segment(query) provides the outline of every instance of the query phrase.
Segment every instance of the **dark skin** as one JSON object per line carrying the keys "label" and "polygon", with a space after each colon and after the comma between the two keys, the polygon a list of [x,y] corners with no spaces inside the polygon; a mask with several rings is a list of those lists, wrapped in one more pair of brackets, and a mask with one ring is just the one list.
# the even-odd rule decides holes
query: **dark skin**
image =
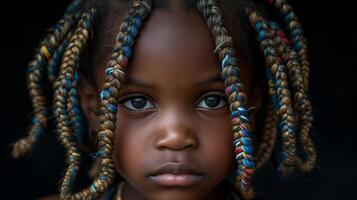
{"label": "dark skin", "polygon": [[[169,12],[154,10],[145,22],[136,39],[127,73],[127,78],[119,95],[120,104],[117,115],[116,133],[113,158],[118,172],[127,182],[124,187],[122,196],[124,200],[130,199],[141,200],[147,199],[158,200],[172,200],[225,199],[227,191],[219,185],[234,167],[233,146],[233,135],[231,130],[229,106],[224,94],[224,84],[220,77],[220,66],[217,55],[213,53],[215,47],[212,36],[200,14],[196,10],[189,13],[175,7]],[[188,186],[164,186],[153,182],[150,178],[150,174],[166,163],[186,164],[202,173],[201,179]],[[102,64],[96,68],[96,84],[91,84],[87,79],[83,79],[80,90],[83,109],[92,129],[97,132],[98,95],[101,89],[95,89],[93,85],[103,85],[104,81],[103,73],[106,60],[103,60]],[[251,66],[240,57],[241,78],[248,93],[249,105],[260,106],[261,94],[254,89],[249,87],[251,80]],[[119,17],[118,23],[113,26],[113,30],[118,30],[123,17]]]}

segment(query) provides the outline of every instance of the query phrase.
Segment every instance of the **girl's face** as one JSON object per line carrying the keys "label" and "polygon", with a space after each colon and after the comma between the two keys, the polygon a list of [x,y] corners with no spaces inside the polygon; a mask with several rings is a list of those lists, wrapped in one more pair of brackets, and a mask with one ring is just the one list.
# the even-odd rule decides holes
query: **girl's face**
{"label": "girl's face", "polygon": [[[232,167],[233,157],[233,138],[230,123],[230,113],[224,93],[224,84],[220,77],[220,67],[217,56],[213,53],[214,47],[212,36],[201,16],[197,12],[185,13],[176,10],[170,13],[154,10],[145,22],[136,39],[133,51],[133,56],[128,67],[127,78],[120,93],[120,103],[117,115],[117,128],[115,140],[113,157],[118,171],[129,183],[124,189],[124,199],[150,199],[161,200],[217,198],[221,195],[217,186],[227,175]],[[97,78],[99,86],[103,84],[103,67]]]}

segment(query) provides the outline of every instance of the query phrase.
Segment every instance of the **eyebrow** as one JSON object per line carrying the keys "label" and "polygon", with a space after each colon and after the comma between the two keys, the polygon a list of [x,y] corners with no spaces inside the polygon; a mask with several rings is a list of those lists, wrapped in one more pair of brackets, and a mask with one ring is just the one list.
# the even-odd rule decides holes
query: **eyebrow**
{"label": "eyebrow", "polygon": [[154,88],[153,85],[151,85],[138,79],[133,78],[129,78],[123,82],[125,83],[123,84],[130,85],[139,87],[148,88]]}
{"label": "eyebrow", "polygon": [[200,86],[208,84],[217,83],[223,83],[223,81],[220,76],[215,76],[213,77],[212,77],[208,79],[203,80],[199,82],[195,83],[195,86]]}
{"label": "eyebrow", "polygon": [[[138,79],[132,78],[132,77],[125,80],[124,84],[129,85],[140,87],[147,88],[154,88],[154,86],[148,83],[142,81]],[[223,81],[220,76],[216,76],[200,81],[194,84],[194,86],[198,87],[204,85],[215,83],[223,83]]]}

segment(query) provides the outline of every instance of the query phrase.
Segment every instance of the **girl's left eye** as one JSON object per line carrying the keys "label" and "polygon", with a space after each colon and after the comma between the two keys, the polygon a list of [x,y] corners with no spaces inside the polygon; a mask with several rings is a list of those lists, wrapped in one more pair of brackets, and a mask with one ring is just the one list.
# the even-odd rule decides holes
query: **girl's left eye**
{"label": "girl's left eye", "polygon": [[130,110],[137,111],[141,111],[150,109],[155,108],[155,107],[151,101],[149,100],[144,96],[133,96],[123,102],[122,105],[128,109]]}
{"label": "girl's left eye", "polygon": [[211,94],[202,98],[199,102],[197,106],[200,108],[211,109],[211,110],[218,109],[225,107],[227,104],[227,102],[225,98],[219,95]]}

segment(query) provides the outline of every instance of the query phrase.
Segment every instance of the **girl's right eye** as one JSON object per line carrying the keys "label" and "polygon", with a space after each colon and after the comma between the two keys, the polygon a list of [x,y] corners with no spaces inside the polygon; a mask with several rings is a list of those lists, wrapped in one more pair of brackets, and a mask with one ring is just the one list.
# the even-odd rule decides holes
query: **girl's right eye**
{"label": "girl's right eye", "polygon": [[133,111],[142,111],[155,108],[154,104],[144,96],[140,95],[135,95],[137,96],[132,96],[122,102],[122,105],[126,108]]}

